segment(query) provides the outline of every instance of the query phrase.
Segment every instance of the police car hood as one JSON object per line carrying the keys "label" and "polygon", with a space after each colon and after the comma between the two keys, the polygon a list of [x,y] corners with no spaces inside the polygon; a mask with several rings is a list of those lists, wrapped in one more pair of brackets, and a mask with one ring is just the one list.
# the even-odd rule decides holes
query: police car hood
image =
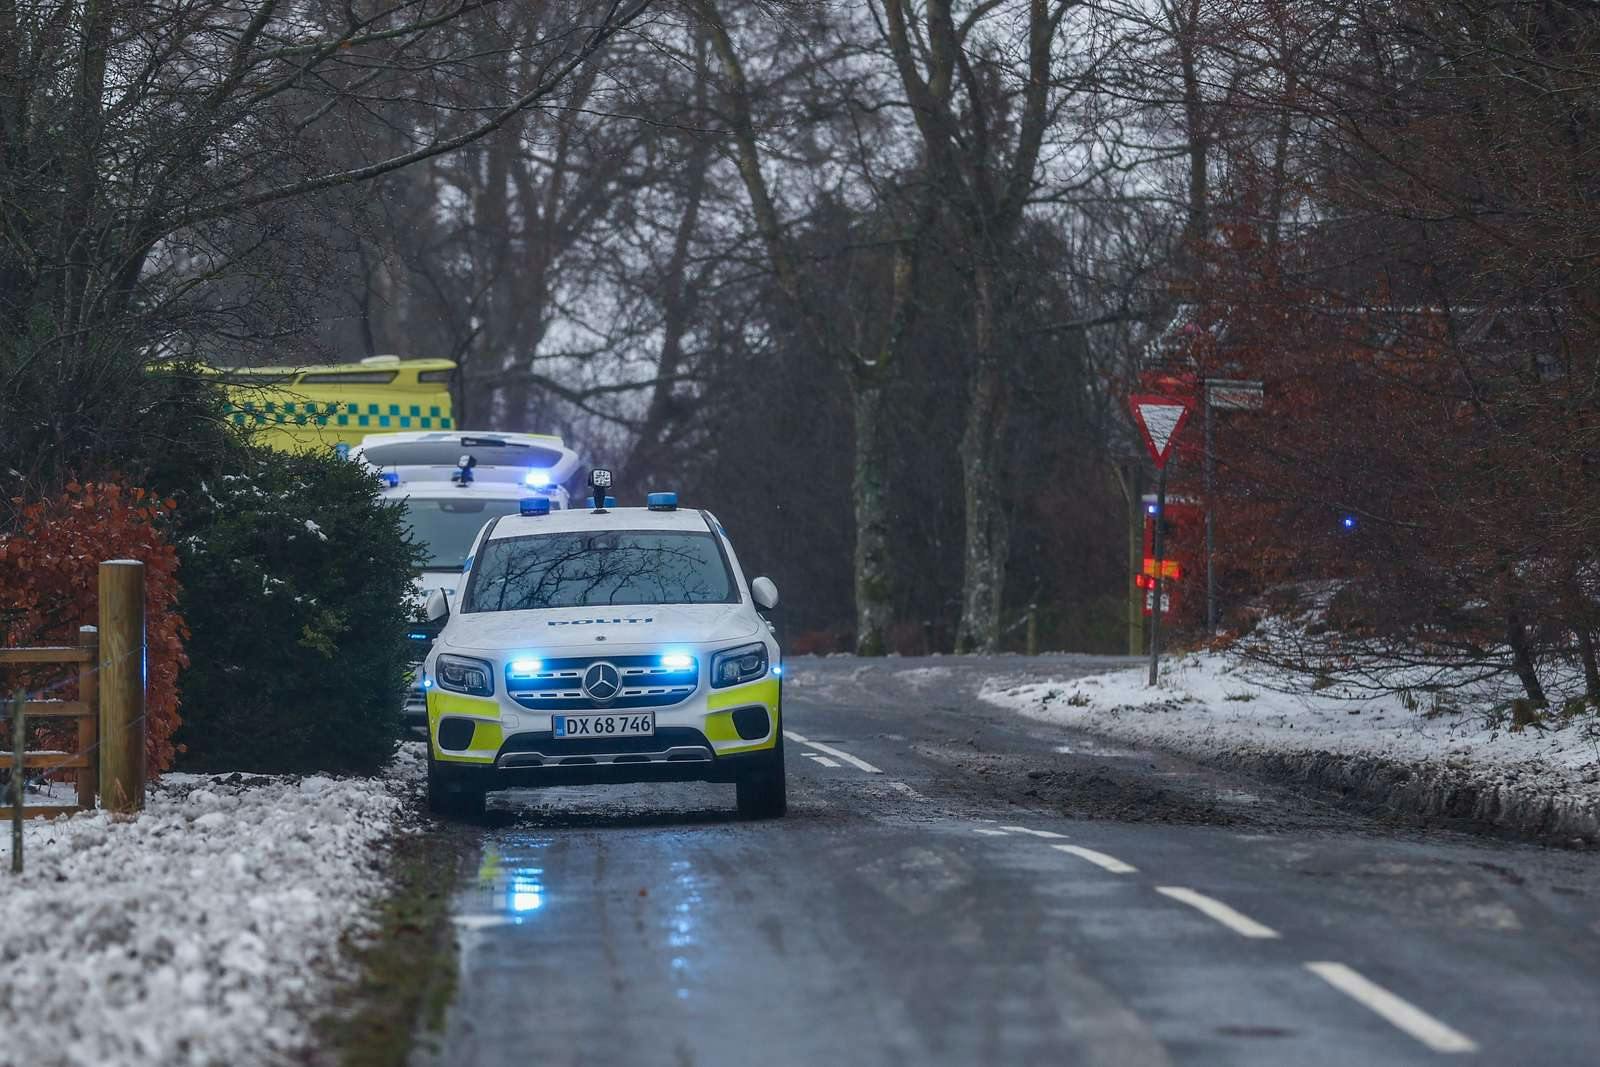
{"label": "police car hood", "polygon": [[759,632],[760,620],[746,604],[702,604],[694,605],[643,605],[603,608],[577,608],[471,613],[452,618],[446,638],[452,646],[490,651],[506,650],[551,651],[560,646],[574,646],[587,652],[642,644],[654,648],[672,645],[700,645],[741,639]]}

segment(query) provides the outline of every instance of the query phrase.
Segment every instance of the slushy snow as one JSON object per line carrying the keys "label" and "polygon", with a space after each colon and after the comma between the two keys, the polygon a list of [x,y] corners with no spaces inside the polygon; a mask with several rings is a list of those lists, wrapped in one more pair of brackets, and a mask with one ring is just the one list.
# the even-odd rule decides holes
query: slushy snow
{"label": "slushy snow", "polygon": [[122,819],[99,812],[25,824],[25,874],[11,876],[9,828],[0,849],[0,1060],[37,1067],[269,1064],[299,1059],[331,986],[344,974],[341,938],[361,935],[367,907],[384,889],[377,850],[403,811],[405,779],[417,773],[415,754],[407,751],[386,778],[276,778],[169,774],[153,789],[144,813]]}
{"label": "slushy snow", "polygon": [[1290,677],[1224,652],[1192,654],[1164,659],[1159,685],[1148,688],[1145,666],[1070,679],[1039,681],[994,672],[979,693],[984,702],[1037,719],[1140,745],[1154,746],[1202,759],[1239,755],[1323,752],[1436,766],[1504,787],[1530,790],[1583,806],[1600,806],[1600,739],[1586,718],[1512,733],[1501,717],[1487,713],[1506,694],[1475,691],[1434,703],[1429,695],[1407,707],[1398,695],[1371,696],[1331,690],[1311,691],[1310,680]]}

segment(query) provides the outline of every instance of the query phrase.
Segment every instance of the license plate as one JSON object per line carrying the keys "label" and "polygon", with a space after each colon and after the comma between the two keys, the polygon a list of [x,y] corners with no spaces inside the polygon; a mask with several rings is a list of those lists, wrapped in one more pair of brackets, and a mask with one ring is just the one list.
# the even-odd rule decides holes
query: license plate
{"label": "license plate", "polygon": [[654,713],[612,713],[610,714],[552,715],[554,737],[558,739],[600,737],[624,737],[653,736],[655,729]]}

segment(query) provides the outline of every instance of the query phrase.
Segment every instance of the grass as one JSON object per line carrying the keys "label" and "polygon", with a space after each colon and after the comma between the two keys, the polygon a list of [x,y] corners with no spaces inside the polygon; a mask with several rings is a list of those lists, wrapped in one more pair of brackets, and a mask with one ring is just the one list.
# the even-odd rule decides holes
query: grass
{"label": "grass", "polygon": [[420,831],[397,836],[390,847],[385,865],[392,884],[391,892],[373,906],[374,933],[348,948],[359,970],[357,979],[341,988],[317,1028],[322,1054],[317,1061],[348,1067],[404,1067],[418,1037],[441,1030],[454,992],[457,970],[457,950],[451,918],[451,902],[458,883],[463,857],[474,841],[458,828],[426,822]]}

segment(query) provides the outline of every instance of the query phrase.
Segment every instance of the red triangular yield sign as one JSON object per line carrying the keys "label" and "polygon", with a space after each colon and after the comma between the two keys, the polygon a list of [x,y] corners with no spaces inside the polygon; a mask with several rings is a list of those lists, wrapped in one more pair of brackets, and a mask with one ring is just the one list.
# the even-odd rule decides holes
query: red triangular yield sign
{"label": "red triangular yield sign", "polygon": [[1180,397],[1145,394],[1129,397],[1133,414],[1157,469],[1164,467],[1174,442],[1189,412],[1190,400]]}

